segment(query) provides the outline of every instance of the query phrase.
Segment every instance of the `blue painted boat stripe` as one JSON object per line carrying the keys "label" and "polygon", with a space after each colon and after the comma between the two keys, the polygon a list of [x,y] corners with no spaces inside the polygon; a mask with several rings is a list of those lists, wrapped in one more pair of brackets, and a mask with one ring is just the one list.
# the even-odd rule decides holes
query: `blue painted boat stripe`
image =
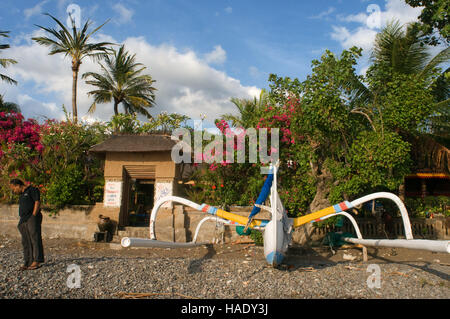
{"label": "blue painted boat stripe", "polygon": [[335,205],[333,205],[333,207],[336,213],[342,212],[342,210],[339,204]]}

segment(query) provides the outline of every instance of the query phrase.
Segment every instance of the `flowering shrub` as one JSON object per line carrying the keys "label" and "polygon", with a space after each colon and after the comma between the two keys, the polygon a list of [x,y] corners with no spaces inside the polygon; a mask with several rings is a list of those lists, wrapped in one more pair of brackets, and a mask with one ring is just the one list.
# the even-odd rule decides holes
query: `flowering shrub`
{"label": "flowering shrub", "polygon": [[25,120],[22,114],[13,112],[0,112],[0,177],[1,181],[0,190],[0,198],[7,201],[11,201],[13,197],[8,187],[10,178],[22,178],[29,184],[35,169],[39,164],[40,158],[44,148],[40,140],[40,126],[36,121],[31,119]]}
{"label": "flowering shrub", "polygon": [[307,213],[308,207],[313,198],[314,194],[313,180],[308,173],[309,168],[308,161],[304,160],[300,160],[299,156],[308,150],[305,147],[305,137],[299,133],[298,128],[294,128],[294,119],[302,115],[302,109],[300,99],[294,96],[288,96],[282,103],[267,105],[263,116],[259,120],[256,128],[267,128],[269,132],[274,128],[278,128],[280,133],[280,141],[279,150],[271,150],[279,152],[280,164],[278,182],[278,191],[281,199],[289,215],[293,217],[303,215]]}
{"label": "flowering shrub", "polygon": [[0,141],[2,149],[0,151],[0,158],[10,149],[19,144],[29,148],[32,151],[42,152],[44,147],[40,142],[40,125],[33,119],[24,120],[23,114],[11,112],[0,112]]}
{"label": "flowering shrub", "polygon": [[[226,144],[225,139],[233,136],[233,147],[226,146],[224,153],[215,158],[216,149],[213,148],[211,154],[207,148],[201,156],[208,163],[195,177],[196,185],[188,192],[192,199],[224,207],[234,205],[249,206],[253,205],[260,192],[266,176],[261,174],[261,166],[267,165],[259,161],[255,163],[250,163],[248,153],[245,154],[245,163],[237,163],[237,154],[239,150],[245,150],[245,145],[252,143],[246,134],[249,128],[240,128],[233,131],[225,120],[216,121],[216,126],[222,133],[221,137],[214,139],[218,143]],[[296,139],[301,141],[303,137],[293,135],[291,128],[291,117],[299,108],[299,100],[291,99],[284,105],[267,105],[264,110],[264,116],[255,121],[257,125],[256,129],[267,128],[270,139],[271,128],[280,128],[280,144],[278,150],[268,144],[268,153],[277,152],[281,161],[278,182],[278,191],[290,216],[297,216],[305,213],[314,193],[314,189],[307,183],[310,181],[307,175],[303,174],[306,169],[291,160],[294,152],[292,148],[295,144]],[[217,144],[212,142],[213,146]]]}
{"label": "flowering shrub", "polygon": [[26,120],[18,113],[2,113],[0,115],[0,177],[1,181],[0,192],[0,198],[4,201],[10,202],[15,200],[8,187],[10,178],[20,178],[27,184],[32,184],[40,189],[43,203],[57,209],[69,204],[86,204],[101,200],[102,192],[98,188],[104,184],[102,168],[100,161],[88,155],[88,151],[91,146],[101,142],[106,136],[106,126],[102,124],[82,125],[73,123],[69,121],[61,121],[49,120],[41,125],[32,119]]}

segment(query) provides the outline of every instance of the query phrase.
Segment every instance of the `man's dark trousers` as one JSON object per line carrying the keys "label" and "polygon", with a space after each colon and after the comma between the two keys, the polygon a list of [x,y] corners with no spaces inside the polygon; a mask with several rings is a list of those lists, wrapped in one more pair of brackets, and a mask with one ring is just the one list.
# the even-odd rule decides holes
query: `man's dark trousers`
{"label": "man's dark trousers", "polygon": [[35,261],[39,263],[44,263],[44,256],[42,238],[41,234],[42,214],[38,212],[37,216],[32,215],[25,221],[19,224],[18,228],[22,236],[22,241],[24,257],[24,266],[29,266]]}

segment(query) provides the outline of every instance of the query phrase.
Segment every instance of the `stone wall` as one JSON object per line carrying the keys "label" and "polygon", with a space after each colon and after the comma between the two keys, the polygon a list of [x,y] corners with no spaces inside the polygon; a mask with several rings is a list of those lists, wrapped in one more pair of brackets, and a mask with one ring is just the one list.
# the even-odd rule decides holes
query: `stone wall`
{"label": "stone wall", "polygon": [[[96,205],[75,206],[62,210],[57,214],[50,217],[48,212],[42,211],[43,216],[42,229],[42,234],[43,238],[74,238],[86,240],[92,240],[94,234],[98,229],[97,224],[99,215],[101,214],[108,217],[117,216],[117,208],[104,208],[102,202]],[[0,233],[6,236],[16,237],[20,236],[17,226],[19,220],[18,215],[18,205],[0,205]]]}
{"label": "stone wall", "polygon": [[[50,216],[44,210],[42,228],[43,238],[72,238],[84,240],[93,240],[94,233],[98,230],[97,222],[99,214],[109,217],[117,225],[118,208],[105,208],[101,202],[91,206],[75,206],[61,211],[55,216]],[[208,215],[181,205],[174,205],[172,209],[161,209],[158,214],[155,227],[157,238],[166,241],[185,242],[193,240],[198,223]],[[424,238],[425,233],[432,235],[430,239],[450,239],[450,218],[436,219],[429,219],[411,220],[415,238]],[[197,238],[197,242],[230,242],[240,239],[239,235],[235,231],[235,227],[226,225],[222,227],[213,220],[208,220],[203,225]],[[19,238],[20,234],[17,228],[18,220],[18,205],[0,205],[0,234]],[[326,232],[336,230],[331,228],[321,229],[315,228],[309,223],[296,229],[293,234],[293,242],[299,244],[304,244],[315,240],[319,240],[325,236]],[[150,238],[148,227],[127,227],[126,229],[115,233],[116,239],[124,236]],[[374,238],[369,231],[375,228],[368,219],[358,219],[358,224],[365,238]],[[229,211],[248,217],[251,207],[232,207]],[[270,219],[270,213],[262,211],[257,218]],[[399,219],[396,228],[401,232],[402,227]],[[346,225],[344,231],[353,231]],[[398,236],[402,237],[399,232]]]}

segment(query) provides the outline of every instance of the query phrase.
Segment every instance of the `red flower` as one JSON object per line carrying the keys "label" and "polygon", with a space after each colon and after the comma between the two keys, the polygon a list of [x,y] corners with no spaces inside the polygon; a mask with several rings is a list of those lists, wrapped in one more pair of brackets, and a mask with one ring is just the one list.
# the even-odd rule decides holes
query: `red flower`
{"label": "red flower", "polygon": [[215,191],[216,187],[215,184],[214,186],[213,184],[212,189],[214,189]]}
{"label": "red flower", "polygon": [[223,184],[220,185],[223,189],[224,185]]}

